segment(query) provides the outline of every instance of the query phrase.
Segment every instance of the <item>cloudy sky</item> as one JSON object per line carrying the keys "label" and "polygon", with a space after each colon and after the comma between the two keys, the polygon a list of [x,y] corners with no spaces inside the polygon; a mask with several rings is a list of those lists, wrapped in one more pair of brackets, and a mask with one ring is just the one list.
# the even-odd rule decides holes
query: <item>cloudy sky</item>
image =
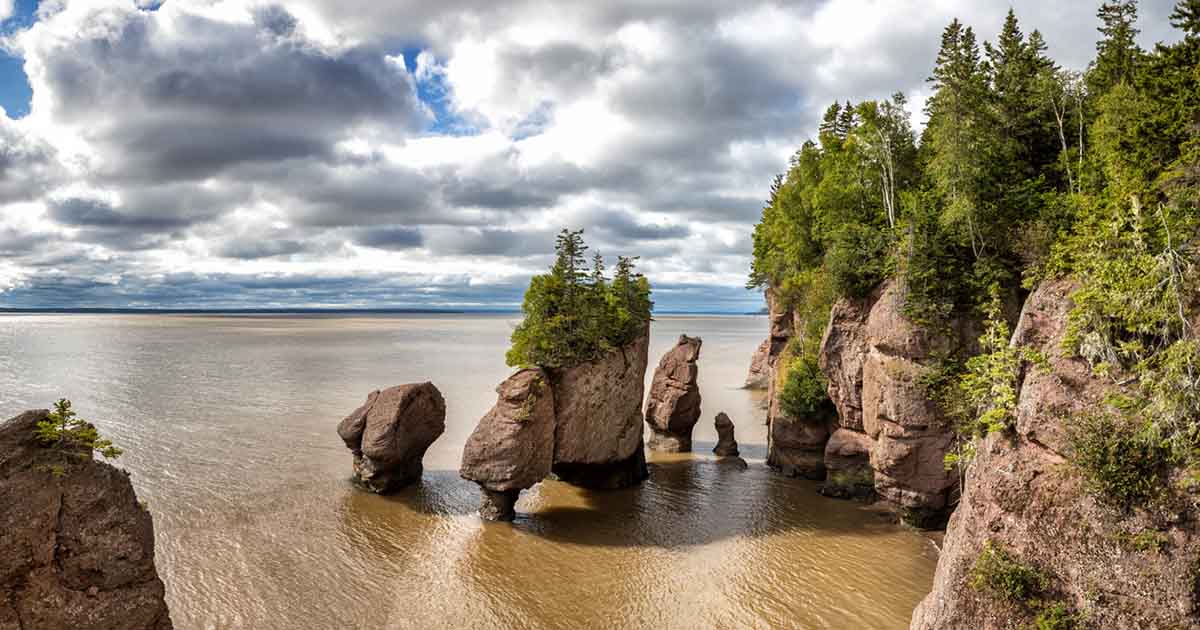
{"label": "cloudy sky", "polygon": [[[769,184],[831,100],[880,98],[899,90],[910,96],[916,124],[942,27],[957,15],[987,39],[995,36],[1010,2],[970,0],[817,0],[789,3],[656,0],[554,3],[487,0],[298,0],[279,3],[250,1],[0,0],[0,307],[386,307],[513,308],[529,276],[547,266],[557,230],[583,227],[589,244],[607,256],[640,255],[660,310],[753,311],[762,300],[744,289],[752,232]],[[1095,46],[1096,2],[1012,2],[1026,30],[1041,28],[1056,59],[1068,67],[1086,65]],[[1173,0],[1142,1],[1143,46],[1172,36],[1166,18]]]}

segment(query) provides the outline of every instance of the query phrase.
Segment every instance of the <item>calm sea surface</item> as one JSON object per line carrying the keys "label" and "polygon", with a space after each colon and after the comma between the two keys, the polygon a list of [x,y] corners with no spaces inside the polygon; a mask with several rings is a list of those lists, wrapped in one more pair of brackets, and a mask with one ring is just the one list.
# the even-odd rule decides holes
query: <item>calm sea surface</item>
{"label": "calm sea surface", "polygon": [[[858,504],[819,497],[812,483],[781,478],[767,471],[761,394],[737,389],[767,325],[762,317],[659,317],[652,327],[651,368],[682,332],[704,338],[699,374],[704,408],[693,455],[649,455],[651,479],[638,489],[593,494],[550,480],[523,494],[514,524],[485,524],[476,517],[477,488],[456,475],[462,445],[477,421],[495,401],[494,388],[509,372],[502,358],[516,317],[502,315],[302,316],[0,315],[0,420],[66,396],[126,452],[119,460],[155,518],[158,562],[176,629],[226,629],[644,628],[689,630],[707,628],[906,629],[912,608],[929,589],[937,556],[928,538],[891,524]],[[333,428],[377,387],[431,379],[448,401],[447,431],[427,453],[423,481],[391,498],[364,494],[349,484],[350,457]],[[720,465],[708,454],[716,438],[711,419],[720,410],[732,416],[748,471]]]}

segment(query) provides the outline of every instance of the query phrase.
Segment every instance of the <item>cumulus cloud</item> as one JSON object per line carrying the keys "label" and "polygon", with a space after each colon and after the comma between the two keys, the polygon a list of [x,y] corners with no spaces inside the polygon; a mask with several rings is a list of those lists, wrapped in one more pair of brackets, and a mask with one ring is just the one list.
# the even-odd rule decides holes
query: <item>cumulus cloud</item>
{"label": "cumulus cloud", "polygon": [[[829,101],[909,94],[916,121],[942,27],[959,16],[989,39],[998,31],[1010,2],[825,0],[810,3],[641,1],[566,3],[550,11],[538,0],[359,3],[353,10],[333,0],[203,0],[144,4],[129,0],[43,2],[33,25],[4,37],[4,46],[22,57],[34,93],[29,115],[16,121],[0,114],[0,306],[104,305],[517,305],[523,284],[550,261],[554,235],[563,227],[584,228],[590,244],[607,256],[640,255],[663,308],[754,310],[759,298],[741,288],[749,262],[750,235],[769,182],[816,124]],[[1080,68],[1095,49],[1094,8],[1088,3],[1046,3],[1023,0],[1013,3],[1026,32],[1039,27],[1060,62]],[[1172,37],[1165,19],[1173,0],[1143,1],[1143,44]],[[12,3],[0,0],[1,20]]]}

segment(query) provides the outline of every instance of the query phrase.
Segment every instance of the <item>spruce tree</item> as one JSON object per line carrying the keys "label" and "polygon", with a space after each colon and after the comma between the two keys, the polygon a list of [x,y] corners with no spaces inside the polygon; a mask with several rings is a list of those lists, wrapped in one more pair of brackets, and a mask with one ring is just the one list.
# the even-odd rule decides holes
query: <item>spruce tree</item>
{"label": "spruce tree", "polygon": [[1102,23],[1098,29],[1103,36],[1097,44],[1097,56],[1089,70],[1087,78],[1089,91],[1092,95],[1101,96],[1117,84],[1132,82],[1137,64],[1143,52],[1136,42],[1136,37],[1140,32],[1135,26],[1138,15],[1137,0],[1110,0],[1102,4],[1097,14]]}

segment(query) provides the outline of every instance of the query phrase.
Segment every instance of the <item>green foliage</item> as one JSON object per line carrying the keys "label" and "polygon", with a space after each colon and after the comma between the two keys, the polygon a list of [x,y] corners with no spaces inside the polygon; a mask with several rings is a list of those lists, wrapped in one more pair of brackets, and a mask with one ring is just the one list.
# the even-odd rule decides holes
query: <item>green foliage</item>
{"label": "green foliage", "polygon": [[809,418],[821,415],[828,415],[832,410],[828,396],[826,379],[820,371],[813,356],[805,355],[790,362],[779,396],[781,410],[787,415],[794,418]]}
{"label": "green foliage", "polygon": [[825,260],[826,267],[836,292],[840,295],[857,298],[866,296],[884,279],[888,276],[887,260],[888,248],[891,239],[884,230],[856,223],[849,223],[842,226],[836,233]]}
{"label": "green foliage", "polygon": [[1098,11],[1097,15],[1102,24],[1098,29],[1103,36],[1097,43],[1097,57],[1088,71],[1088,85],[1091,92],[1097,94],[1105,93],[1115,85],[1132,80],[1142,53],[1135,40],[1140,31],[1133,26],[1137,20],[1137,0],[1111,0],[1103,3]]}
{"label": "green foliage", "polygon": [[1147,553],[1156,554],[1162,552],[1167,546],[1169,541],[1166,535],[1161,532],[1153,530],[1142,530],[1135,533],[1121,533],[1116,536],[1117,542],[1123,547],[1141,553]]}
{"label": "green foliage", "polygon": [[991,290],[991,299],[986,309],[985,330],[979,339],[980,353],[967,361],[965,373],[960,378],[958,386],[964,402],[967,416],[964,424],[965,432],[975,437],[1013,429],[1015,421],[1019,377],[1025,364],[1045,364],[1045,357],[1027,348],[1018,348],[1010,345],[1011,332],[1003,313],[999,285],[994,284]]}
{"label": "green foliage", "polygon": [[1033,630],[1073,630],[1081,626],[1081,616],[1073,612],[1068,605],[1062,602],[1054,602],[1044,606],[1037,614],[1032,625]]}
{"label": "green foliage", "polygon": [[1039,570],[1021,562],[1001,546],[989,540],[985,542],[983,550],[973,566],[970,575],[970,584],[973,589],[1015,604],[1027,604],[1046,587],[1047,579]]}
{"label": "green foliage", "polygon": [[1098,497],[1117,508],[1124,509],[1143,504],[1160,496],[1165,489],[1166,468],[1170,460],[1169,450],[1144,426],[1117,414],[1101,411],[1074,417],[1068,428],[1069,458],[1090,488]]}
{"label": "green foliage", "polygon": [[[55,408],[46,419],[38,422],[35,429],[35,435],[42,444],[48,447],[72,453],[89,454],[93,451],[100,453],[104,458],[116,458],[123,452],[109,440],[102,437],[93,425],[78,417],[69,400],[60,398],[55,404]],[[61,476],[61,469],[50,470],[57,476]]]}
{"label": "green foliage", "polygon": [[611,280],[606,277],[602,258],[596,255],[590,274],[585,265],[586,247],[581,232],[563,229],[556,242],[556,261],[548,274],[533,276],[526,292],[522,309],[525,317],[511,335],[512,345],[505,358],[510,366],[565,367],[595,359],[631,342],[641,335],[651,315],[650,285],[647,279],[635,271],[635,258],[619,257]]}

